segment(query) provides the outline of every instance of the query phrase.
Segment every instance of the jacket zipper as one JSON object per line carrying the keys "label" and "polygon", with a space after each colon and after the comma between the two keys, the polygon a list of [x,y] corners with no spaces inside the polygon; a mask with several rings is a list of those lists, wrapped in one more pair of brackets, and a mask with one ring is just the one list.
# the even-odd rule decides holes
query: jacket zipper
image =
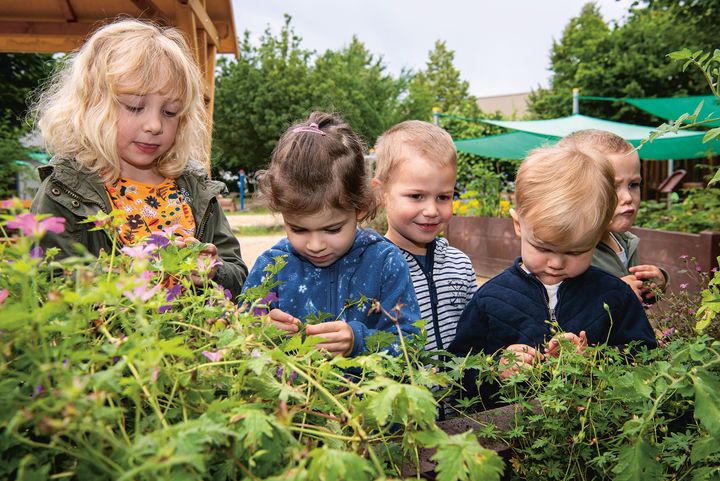
{"label": "jacket zipper", "polygon": [[[422,265],[415,257],[411,255],[420,268],[421,272],[425,275],[428,285],[430,296],[431,309],[433,318],[429,321],[432,322],[432,327],[435,334],[436,344],[436,349],[443,350],[444,347],[439,327],[439,320],[437,308],[437,293],[432,271],[432,267],[434,264],[434,254],[435,242],[432,242],[430,246],[432,249],[429,248],[426,254],[426,265]],[[432,266],[427,270],[426,266]]]}
{"label": "jacket zipper", "polygon": [[203,215],[200,225],[197,232],[197,237],[199,241],[204,242],[203,237],[208,222],[211,214],[211,203],[214,201],[211,199],[206,210]]}

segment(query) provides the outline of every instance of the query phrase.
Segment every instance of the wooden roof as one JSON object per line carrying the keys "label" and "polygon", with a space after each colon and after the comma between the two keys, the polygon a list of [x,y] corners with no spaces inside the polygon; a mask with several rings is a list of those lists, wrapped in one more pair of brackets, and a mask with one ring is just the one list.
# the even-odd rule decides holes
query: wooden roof
{"label": "wooden roof", "polygon": [[[162,24],[181,27],[192,38],[196,34],[207,35],[207,43],[215,46],[217,53],[230,53],[238,55],[237,39],[230,0],[2,0],[0,11],[0,52],[37,52],[50,53],[71,51],[80,46],[86,37],[99,26],[122,15],[152,19]],[[188,32],[193,27],[196,32]]]}
{"label": "wooden roof", "polygon": [[214,72],[217,53],[227,53],[240,57],[233,17],[231,0],[0,0],[0,52],[28,52],[47,53],[68,52],[77,49],[91,33],[100,26],[122,16],[150,19],[162,24],[180,28],[186,35],[206,81],[206,99],[211,115],[214,89]]}

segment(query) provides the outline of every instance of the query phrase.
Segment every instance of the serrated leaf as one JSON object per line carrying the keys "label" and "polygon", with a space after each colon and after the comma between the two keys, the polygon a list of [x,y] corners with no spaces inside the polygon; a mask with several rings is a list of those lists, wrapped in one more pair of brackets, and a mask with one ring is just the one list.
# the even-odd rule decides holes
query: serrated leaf
{"label": "serrated leaf", "polygon": [[695,416],[712,435],[716,436],[720,436],[720,382],[709,374],[704,371],[698,371],[694,378],[695,396]]}
{"label": "serrated leaf", "polygon": [[711,436],[704,436],[696,441],[693,446],[690,457],[692,463],[694,464],[703,462],[709,458],[713,454],[720,452],[720,446],[715,438]]}
{"label": "serrated leaf", "polygon": [[444,441],[436,446],[436,452],[431,459],[437,462],[436,471],[438,481],[491,480],[499,480],[504,470],[504,464],[500,457],[493,451],[483,448],[478,442],[472,432],[468,431],[464,433],[450,436]]}
{"label": "serrated leaf", "polygon": [[625,447],[621,449],[617,464],[611,471],[617,475],[614,479],[617,481],[644,481],[658,479],[662,479],[663,471],[662,465],[656,460],[656,448],[642,439],[638,439],[633,445]]}
{"label": "serrated leaf", "polygon": [[407,425],[410,420],[421,426],[428,426],[434,424],[437,406],[432,393],[426,389],[394,382],[388,382],[387,388],[378,391],[370,402],[369,406],[378,422],[381,426],[386,424],[389,420]]}
{"label": "serrated leaf", "polygon": [[349,481],[369,481],[375,478],[376,474],[367,460],[353,452],[348,452],[324,447],[322,448],[317,448],[310,452],[309,456],[311,460],[308,470],[308,478],[313,480],[324,481],[346,480]]}

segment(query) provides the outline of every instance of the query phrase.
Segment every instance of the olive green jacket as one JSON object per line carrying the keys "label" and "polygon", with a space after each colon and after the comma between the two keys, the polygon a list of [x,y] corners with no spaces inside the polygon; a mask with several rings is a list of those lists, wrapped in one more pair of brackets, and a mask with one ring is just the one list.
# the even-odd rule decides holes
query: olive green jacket
{"label": "olive green jacket", "polygon": [[[43,248],[56,247],[61,250],[56,259],[61,259],[79,253],[74,244],[80,244],[96,257],[101,250],[111,251],[113,241],[107,233],[101,230],[91,231],[93,224],[81,223],[89,217],[97,215],[99,211],[110,214],[112,207],[103,183],[97,174],[84,170],[72,160],[55,158],[50,164],[39,169],[42,184],[31,205],[31,212],[38,214],[48,214],[65,218],[65,232],[58,234],[48,232],[42,240]],[[228,192],[224,183],[210,180],[201,167],[190,166],[176,181],[191,208],[196,225],[196,237],[199,241],[214,244],[223,263],[218,270],[214,281],[231,291],[234,299],[240,292],[248,270],[241,257],[240,245],[217,201],[216,196]]]}
{"label": "olive green jacket", "polygon": [[[599,268],[620,278],[630,274],[629,270],[625,266],[611,247],[600,241],[594,251],[591,264]],[[641,264],[638,249],[640,241],[639,237],[629,231],[622,233],[615,233],[614,236],[625,251],[628,259],[628,267],[636,266]],[[664,269],[660,268],[665,278],[666,284],[666,289],[669,281],[669,273]]]}

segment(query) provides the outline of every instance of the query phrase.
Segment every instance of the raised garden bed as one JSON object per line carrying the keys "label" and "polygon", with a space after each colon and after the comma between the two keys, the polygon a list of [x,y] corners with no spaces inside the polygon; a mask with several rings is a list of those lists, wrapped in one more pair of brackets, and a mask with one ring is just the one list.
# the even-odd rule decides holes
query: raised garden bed
{"label": "raised garden bed", "polygon": [[[466,253],[470,257],[477,274],[484,277],[492,277],[510,265],[520,253],[520,242],[514,231],[511,218],[479,217],[453,217],[448,227],[446,234],[450,244]],[[707,271],[714,267],[718,267],[717,259],[720,254],[720,232],[705,231],[698,234],[692,234],[640,228],[633,228],[632,232],[641,237],[640,255],[643,262],[660,266],[671,274],[670,290],[678,291],[680,284],[687,283],[690,290],[697,287],[691,278],[682,272],[689,266],[681,256],[693,257],[702,270]]]}

